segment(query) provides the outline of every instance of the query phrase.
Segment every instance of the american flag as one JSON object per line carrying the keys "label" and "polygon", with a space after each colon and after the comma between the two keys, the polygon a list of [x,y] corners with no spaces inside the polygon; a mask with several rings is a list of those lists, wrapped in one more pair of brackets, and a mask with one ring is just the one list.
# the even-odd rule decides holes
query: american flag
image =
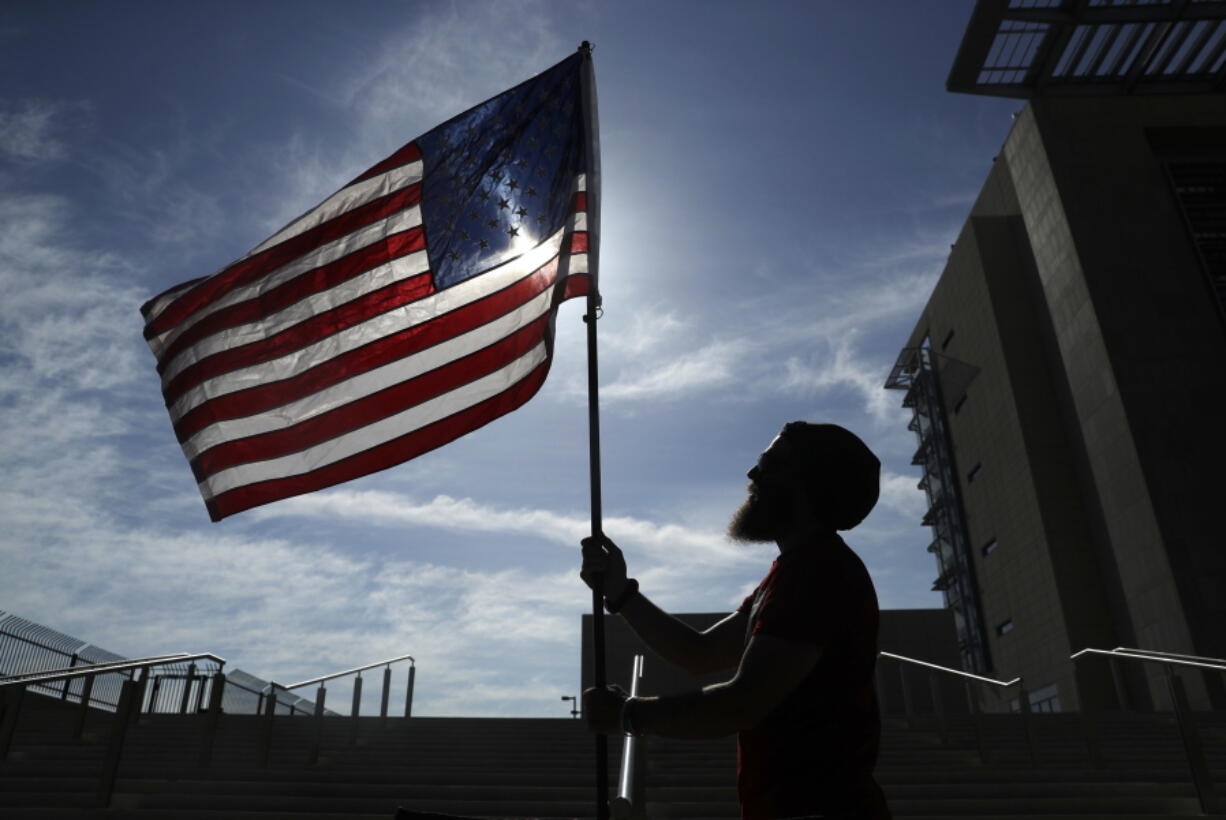
{"label": "american flag", "polygon": [[465,112],[407,144],[223,270],[171,289],[144,304],[145,337],[153,350],[172,424],[214,521],[251,507],[329,486],[399,464],[466,434],[525,403],[541,387],[551,362],[556,312],[561,302],[595,288],[589,271],[588,180],[593,178],[581,73],[586,55],[578,53],[531,79]]}

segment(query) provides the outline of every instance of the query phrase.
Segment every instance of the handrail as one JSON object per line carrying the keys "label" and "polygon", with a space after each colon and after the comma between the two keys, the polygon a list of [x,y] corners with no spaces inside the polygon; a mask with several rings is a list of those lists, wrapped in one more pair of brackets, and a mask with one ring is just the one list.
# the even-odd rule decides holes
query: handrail
{"label": "handrail", "polygon": [[1226,659],[1215,658],[1209,657],[1142,649],[1123,647],[1116,647],[1111,651],[1122,654],[1145,655],[1167,658],[1171,658],[1190,661],[1197,661],[1215,664],[1222,664],[1226,669]]}
{"label": "handrail", "polygon": [[107,674],[183,662],[205,659],[214,661],[221,665],[225,664],[225,659],[211,653],[174,653],[169,655],[152,656],[145,658],[100,663],[34,673],[26,673],[0,678],[0,686],[23,685],[52,682],[100,674]]}
{"label": "handrail", "polygon": [[10,675],[0,675],[0,684],[7,683],[14,683],[21,679],[45,675],[77,673],[81,670],[88,670],[136,661],[144,661],[167,658],[172,659],[186,656],[186,652],[178,652],[138,659],[124,659],[112,661],[103,661],[91,664],[67,666],[30,672],[17,673]]}
{"label": "handrail", "polygon": [[1000,681],[920,660],[880,650],[879,655],[945,672],[986,683],[1004,687],[1008,687],[1019,683],[1023,680],[1020,676],[1008,681]]}
{"label": "handrail", "polygon": [[1166,657],[1175,653],[1149,653],[1137,650],[1131,651],[1105,650],[1090,648],[1085,648],[1069,656],[1074,660],[1086,654],[1092,654],[1116,658],[1132,659],[1162,664],[1186,666],[1226,671],[1226,663],[1204,663],[1188,660],[1182,660],[1176,657]]}
{"label": "handrail", "polygon": [[[630,734],[625,734],[623,744],[617,796],[609,803],[610,813],[614,820],[626,820],[634,814],[634,797],[636,782],[635,762],[638,738]],[[639,683],[643,673],[644,655],[634,655],[630,687],[630,697],[638,697]]]}
{"label": "handrail", "polygon": [[[1173,713],[1180,735],[1193,784],[1202,814],[1212,815],[1217,813],[1217,802],[1211,773],[1208,767],[1203,747],[1192,718],[1191,709],[1183,682],[1173,670],[1174,665],[1226,672],[1226,662],[1215,658],[1203,659],[1196,656],[1150,650],[1142,650],[1117,647],[1111,651],[1087,647],[1071,655],[1070,659],[1075,660],[1087,655],[1104,656],[1113,659],[1125,659],[1162,664]],[[1203,660],[1216,661],[1212,663],[1200,662]]]}
{"label": "handrail", "polygon": [[410,660],[411,665],[415,665],[415,660],[410,654],[396,657],[328,675],[314,678],[289,685],[285,685],[270,680],[270,686],[287,691],[313,684],[323,682],[355,673],[401,661],[406,659]]}

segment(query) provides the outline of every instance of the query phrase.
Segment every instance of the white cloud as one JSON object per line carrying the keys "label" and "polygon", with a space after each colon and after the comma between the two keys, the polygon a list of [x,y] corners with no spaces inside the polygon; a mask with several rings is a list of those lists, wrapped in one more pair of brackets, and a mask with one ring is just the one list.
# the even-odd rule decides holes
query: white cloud
{"label": "white cloud", "polygon": [[[0,541],[0,562],[23,571],[0,578],[0,593],[7,609],[119,652],[134,655],[176,651],[213,651],[254,674],[287,682],[406,653],[415,655],[420,671],[417,712],[493,714],[543,708],[521,692],[470,689],[468,681],[495,687],[503,670],[526,657],[539,657],[543,681],[554,689],[568,688],[577,653],[577,622],[588,596],[575,576],[539,577],[521,571],[481,572],[408,561],[359,560],[324,545],[187,532],[116,528],[83,516],[75,524],[46,518],[36,553],[10,537]],[[346,705],[348,682],[338,682],[328,701]]]}
{"label": "white cloud", "polygon": [[112,389],[132,381],[138,373],[137,358],[140,321],[137,309],[141,300],[139,292],[114,280],[113,273],[125,267],[115,256],[76,250],[65,245],[62,233],[73,217],[70,207],[58,197],[27,195],[0,198],[0,222],[6,226],[0,238],[0,287],[6,295],[0,306],[0,352],[10,357],[8,364],[26,370],[36,379],[60,389],[92,390]]}
{"label": "white cloud", "polygon": [[628,327],[620,327],[610,333],[606,327],[600,338],[602,346],[625,356],[633,357],[648,353],[660,348],[687,328],[688,323],[679,319],[674,312],[662,310],[657,307],[652,309],[636,311],[632,316]]}
{"label": "white cloud", "polygon": [[903,475],[883,470],[880,485],[879,506],[892,510],[902,517],[918,522],[924,514],[927,505],[925,493],[918,488],[919,475]]}
{"label": "white cloud", "polygon": [[785,376],[781,385],[782,390],[798,393],[817,395],[839,386],[851,389],[860,395],[864,407],[882,426],[899,424],[905,417],[905,412],[898,408],[897,395],[883,389],[885,375],[880,363],[869,363],[860,358],[855,347],[855,334],[850,332],[833,343],[833,348],[826,355],[806,357],[790,356],[784,363]]}
{"label": "white cloud", "polygon": [[[566,514],[544,509],[506,509],[480,503],[468,498],[458,499],[441,494],[423,503],[403,494],[376,490],[332,490],[293,498],[251,511],[253,517],[263,519],[287,516],[334,520],[347,519],[380,526],[415,526],[469,533],[499,533],[531,536],[570,547],[577,547],[580,540],[590,534],[590,517],[577,513]],[[675,524],[662,524],[635,518],[614,516],[603,519],[604,531],[625,548],[634,548],[653,560],[706,563],[711,568],[734,568],[752,561],[745,550],[732,544],[720,533],[699,530]]]}
{"label": "white cloud", "polygon": [[[91,506],[31,505],[25,492],[15,492],[0,505],[23,514],[6,518],[7,536],[0,540],[0,564],[22,569],[0,577],[0,596],[5,608],[123,653],[140,654],[185,650],[219,652],[233,665],[284,683],[408,652],[416,658],[419,671],[416,711],[428,714],[551,714],[559,694],[573,691],[578,650],[578,624],[591,599],[577,577],[577,555],[561,571],[481,570],[403,559],[393,555],[356,557],[326,543],[250,537],[207,530],[174,530],[117,524]],[[708,554],[713,535],[627,518],[607,521],[632,556],[636,573],[659,602],[703,609],[734,604],[752,564],[764,563],[760,554],[736,555],[728,548]],[[366,512],[376,524],[410,532],[419,517],[467,531],[533,532],[571,546],[583,530],[584,519],[542,511],[489,509],[468,501],[442,498],[418,505],[389,493],[330,493],[316,495],[329,519]],[[348,682],[330,685],[329,703],[339,709],[348,704]],[[525,678],[510,684],[505,676],[510,669],[523,670]],[[274,507],[297,517],[291,501]]]}
{"label": "white cloud", "polygon": [[943,232],[935,233],[925,233],[912,237],[891,246],[886,246],[862,260],[862,266],[869,270],[897,268],[901,266],[910,266],[914,263],[925,263],[934,267],[948,257],[950,249],[949,234]]}
{"label": "white cloud", "polygon": [[438,4],[426,7],[407,30],[386,39],[378,52],[363,60],[361,70],[345,80],[337,96],[366,120],[367,128],[392,125],[403,142],[405,136],[397,127],[406,120],[428,128],[507,88],[508,78],[527,78],[543,70],[579,44],[563,44],[552,29],[547,6],[539,2],[510,0],[483,6],[476,15],[470,7]]}
{"label": "white cloud", "polygon": [[319,148],[301,134],[295,133],[283,144],[272,150],[265,166],[268,170],[268,182],[275,193],[253,209],[253,219],[261,228],[261,232],[270,236],[325,199],[337,190],[362,168],[374,163],[374,156],[352,156],[347,160],[325,155]]}
{"label": "white cloud", "polygon": [[[930,201],[931,207],[938,209],[951,208],[959,208],[959,215],[963,214],[971,208],[978,198],[979,194],[978,188],[969,188],[962,191],[948,192],[933,196]],[[945,253],[949,252],[946,246]]]}
{"label": "white cloud", "polygon": [[[880,426],[898,425],[901,418],[896,395],[882,388],[892,360],[866,356],[862,346],[871,331],[915,312],[935,280],[934,274],[875,270],[870,273],[823,273],[813,280],[765,291],[753,303],[742,307],[744,313],[769,319],[753,326],[753,333],[727,331],[740,325],[717,313],[705,316],[693,311],[683,323],[672,314],[648,310],[636,313],[631,329],[615,336],[604,352],[604,361],[617,376],[601,386],[601,399],[622,408],[663,400],[687,400],[702,396],[787,395],[820,398],[840,389],[854,391],[863,407]],[[715,340],[694,348],[693,337],[713,325],[722,328]],[[577,374],[571,374],[566,393],[571,398],[585,397],[586,391]],[[883,251],[880,259],[907,254],[903,250],[894,255]]]}
{"label": "white cloud", "polygon": [[[232,197],[228,203],[215,193],[221,186],[221,180],[215,180],[206,188],[197,187],[186,170],[204,154],[217,150],[217,133],[203,129],[157,149],[139,148],[109,140],[104,146],[90,146],[87,158],[91,168],[103,182],[113,214],[127,223],[127,229],[141,236],[174,249],[174,259],[180,260],[198,253],[215,241],[227,242],[233,232],[249,229],[241,223],[240,202]],[[193,271],[189,276],[212,271]]]}
{"label": "white cloud", "polygon": [[267,185],[254,193],[249,222],[270,235],[344,185],[349,179],[415,137],[507,88],[508,78],[527,79],[553,64],[579,44],[564,44],[552,30],[549,7],[534,0],[509,0],[481,6],[479,13],[453,4],[419,4],[407,26],[390,34],[332,83],[318,88],[298,78],[285,76],[283,80],[318,97],[354,124],[346,132],[348,139],[340,144],[321,143],[316,135],[297,132],[287,135],[283,143],[262,150],[261,168],[272,169]]}
{"label": "white cloud", "polygon": [[45,100],[25,100],[0,107],[0,153],[25,160],[62,160],[68,153],[64,143],[52,134],[56,122],[70,106]]}
{"label": "white cloud", "polygon": [[738,364],[746,349],[735,341],[716,341],[698,349],[640,371],[633,370],[630,365],[623,366],[617,379],[601,387],[600,398],[611,402],[690,398],[693,394],[729,385],[735,378]]}

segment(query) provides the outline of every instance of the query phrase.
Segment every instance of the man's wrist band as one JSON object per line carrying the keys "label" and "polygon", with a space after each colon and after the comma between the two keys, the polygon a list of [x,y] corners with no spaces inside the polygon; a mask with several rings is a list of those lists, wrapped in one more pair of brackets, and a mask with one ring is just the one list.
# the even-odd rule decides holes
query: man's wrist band
{"label": "man's wrist band", "polygon": [[629,578],[626,583],[620,596],[615,600],[610,600],[606,598],[605,607],[610,614],[617,614],[631,597],[638,592],[639,586],[637,580],[633,578]]}
{"label": "man's wrist band", "polygon": [[623,734],[634,736],[638,736],[640,733],[634,723],[632,711],[633,705],[638,702],[638,697],[629,697],[623,703],[620,712],[620,724]]}

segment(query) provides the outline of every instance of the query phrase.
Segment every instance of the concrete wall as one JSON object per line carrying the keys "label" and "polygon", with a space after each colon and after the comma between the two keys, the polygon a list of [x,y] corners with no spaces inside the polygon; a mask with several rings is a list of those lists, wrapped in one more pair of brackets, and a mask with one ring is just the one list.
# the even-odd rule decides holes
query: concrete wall
{"label": "concrete wall", "polygon": [[[1218,656],[1226,655],[1226,552],[1217,517],[1223,483],[1217,472],[1226,455],[1226,426],[1221,423],[1226,398],[1220,377],[1226,357],[1226,336],[1217,307],[1208,296],[1204,274],[1154,143],[1153,135],[1177,128],[1220,129],[1226,125],[1226,95],[1039,101],[1024,111],[1003,151],[1013,169],[1018,197],[1072,395],[1136,643],[1143,647]],[[1149,690],[1157,703],[1165,704],[1165,689],[1154,669]],[[1189,681],[1193,701],[1204,704],[1209,693],[1199,681]],[[1226,707],[1220,685],[1214,698]]]}

